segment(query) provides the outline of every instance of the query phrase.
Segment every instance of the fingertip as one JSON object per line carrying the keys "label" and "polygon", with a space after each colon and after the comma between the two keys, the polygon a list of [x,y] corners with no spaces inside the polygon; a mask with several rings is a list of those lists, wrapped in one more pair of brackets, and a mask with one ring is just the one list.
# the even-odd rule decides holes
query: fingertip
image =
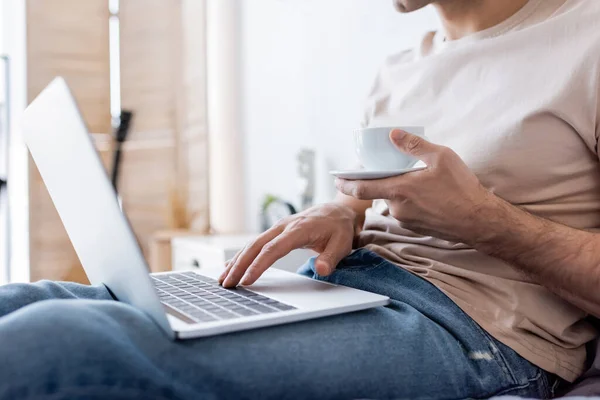
{"label": "fingertip", "polygon": [[331,274],[331,269],[329,265],[325,262],[321,261],[317,261],[315,265],[315,269],[318,275],[323,276],[327,276]]}
{"label": "fingertip", "polygon": [[402,139],[407,133],[407,132],[397,128],[393,129],[392,129],[389,136],[390,136],[390,139],[394,141],[398,141]]}
{"label": "fingertip", "polygon": [[240,284],[243,285],[247,286],[253,284],[254,282],[254,281],[251,276],[246,275],[241,279]]}

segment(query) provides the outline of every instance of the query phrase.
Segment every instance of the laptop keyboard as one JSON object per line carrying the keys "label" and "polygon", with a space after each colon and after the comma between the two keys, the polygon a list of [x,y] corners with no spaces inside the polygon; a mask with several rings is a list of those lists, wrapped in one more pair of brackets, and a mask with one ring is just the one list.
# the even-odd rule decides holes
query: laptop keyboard
{"label": "laptop keyboard", "polygon": [[195,322],[200,323],[224,320],[297,309],[296,308],[273,299],[263,296],[240,287],[232,289],[226,289],[219,285],[218,281],[192,272],[184,272],[158,275],[151,275],[155,287],[161,302],[169,306]]}

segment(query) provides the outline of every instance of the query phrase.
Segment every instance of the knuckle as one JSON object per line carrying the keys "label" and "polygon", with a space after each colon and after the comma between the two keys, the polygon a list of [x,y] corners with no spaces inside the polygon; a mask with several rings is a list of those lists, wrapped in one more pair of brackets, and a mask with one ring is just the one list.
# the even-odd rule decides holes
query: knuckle
{"label": "knuckle", "polygon": [[289,216],[285,217],[283,217],[276,221],[272,228],[274,229],[278,229],[285,228],[292,220],[293,219]]}
{"label": "knuckle", "polygon": [[321,256],[320,258],[325,261],[327,262],[331,262],[334,258],[332,254],[328,252],[323,252],[319,255]]}
{"label": "knuckle", "polygon": [[418,186],[415,186],[411,180],[407,179],[404,183],[401,189],[401,192],[396,193],[396,194],[393,198],[393,199],[398,200],[405,200],[409,198],[413,198],[416,195],[418,195]]}
{"label": "knuckle", "polygon": [[240,256],[249,251],[253,249],[255,249],[260,246],[259,239],[260,238],[256,238],[248,243],[247,244],[239,253],[239,257]]}
{"label": "knuckle", "polygon": [[306,222],[306,217],[302,216],[297,216],[297,217],[290,221],[286,226],[286,231],[288,232],[293,231],[291,232],[296,231],[303,228],[303,227]]}
{"label": "knuckle", "polygon": [[257,269],[254,265],[252,265],[247,269],[246,274],[247,275],[252,278],[256,276],[259,273]]}
{"label": "knuckle", "polygon": [[450,148],[446,147],[442,147],[439,152],[438,155],[438,161],[442,163],[448,162],[453,159],[455,154]]}
{"label": "knuckle", "polygon": [[364,199],[367,193],[366,192],[366,188],[364,185],[358,184],[353,187],[351,192],[353,197],[357,198],[358,199]]}
{"label": "knuckle", "polygon": [[411,136],[406,145],[407,149],[411,151],[413,151],[417,150],[421,148],[423,142],[421,138],[417,136]]}
{"label": "knuckle", "polygon": [[266,255],[268,255],[272,254],[276,251],[277,247],[277,244],[274,242],[268,242],[263,248],[261,252],[262,253]]}

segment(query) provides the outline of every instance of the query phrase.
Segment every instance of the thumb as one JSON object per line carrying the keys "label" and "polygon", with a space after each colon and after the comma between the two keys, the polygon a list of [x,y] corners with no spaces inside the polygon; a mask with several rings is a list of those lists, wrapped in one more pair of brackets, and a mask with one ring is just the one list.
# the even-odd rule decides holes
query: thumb
{"label": "thumb", "polygon": [[346,243],[345,243],[337,237],[332,237],[328,242],[325,248],[315,260],[315,270],[319,276],[327,276],[334,272],[337,265],[341,260],[344,257],[350,252],[345,250],[346,248]]}
{"label": "thumb", "polygon": [[419,136],[407,132],[399,129],[395,129],[390,132],[390,139],[395,146],[402,152],[419,159],[429,164],[441,149],[441,146],[436,145]]}

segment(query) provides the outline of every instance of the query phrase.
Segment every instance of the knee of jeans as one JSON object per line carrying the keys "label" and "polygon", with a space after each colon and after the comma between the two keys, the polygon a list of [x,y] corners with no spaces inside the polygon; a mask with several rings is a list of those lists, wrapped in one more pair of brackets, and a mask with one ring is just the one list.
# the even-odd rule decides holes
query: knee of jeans
{"label": "knee of jeans", "polygon": [[70,387],[112,387],[117,383],[123,381],[131,385],[153,386],[152,382],[140,382],[138,374],[154,370],[135,343],[137,339],[147,346],[160,349],[162,341],[171,343],[147,316],[131,307],[115,301],[59,300],[47,300],[27,306],[0,319],[0,382],[0,398],[24,398],[36,393],[46,393]]}
{"label": "knee of jeans", "polygon": [[59,340],[76,335],[81,331],[97,324],[91,314],[95,313],[94,309],[82,307],[81,301],[75,300],[62,300],[55,299],[37,302],[22,308],[8,315],[0,321],[3,331],[12,333],[3,335],[13,341],[28,341],[28,348],[37,343],[42,343],[54,340]]}
{"label": "knee of jeans", "polygon": [[[129,313],[139,313],[127,305],[113,301],[71,300],[46,300],[27,306],[0,319],[0,359],[13,359],[18,367],[20,360],[34,359],[36,366],[41,368],[55,364],[56,360],[69,360],[75,363],[82,355],[91,356],[112,347],[119,347],[113,342],[126,338],[122,331],[125,321],[130,322],[134,329],[147,322],[142,315],[143,322],[138,322]],[[33,364],[26,362],[28,368]]]}

